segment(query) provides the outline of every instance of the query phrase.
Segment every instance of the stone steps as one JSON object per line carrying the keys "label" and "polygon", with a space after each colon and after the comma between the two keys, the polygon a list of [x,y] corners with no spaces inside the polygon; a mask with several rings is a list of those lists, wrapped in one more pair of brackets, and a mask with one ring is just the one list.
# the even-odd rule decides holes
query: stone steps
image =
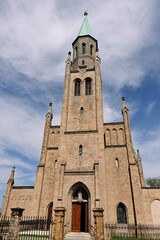
{"label": "stone steps", "polygon": [[78,232],[69,232],[71,233],[66,234],[64,238],[64,240],[94,240],[96,239],[89,234],[90,233]]}

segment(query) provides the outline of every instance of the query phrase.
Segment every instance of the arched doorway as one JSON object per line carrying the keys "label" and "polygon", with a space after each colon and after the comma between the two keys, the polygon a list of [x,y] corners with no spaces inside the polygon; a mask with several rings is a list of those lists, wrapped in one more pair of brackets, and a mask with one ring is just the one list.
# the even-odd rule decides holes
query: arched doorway
{"label": "arched doorway", "polygon": [[72,232],[88,232],[88,197],[89,199],[88,194],[85,188],[81,185],[79,185],[74,189],[72,197]]}
{"label": "arched doorway", "polygon": [[50,226],[52,219],[53,203],[54,202],[51,202],[48,207],[47,221],[47,229],[51,228],[50,227]]}

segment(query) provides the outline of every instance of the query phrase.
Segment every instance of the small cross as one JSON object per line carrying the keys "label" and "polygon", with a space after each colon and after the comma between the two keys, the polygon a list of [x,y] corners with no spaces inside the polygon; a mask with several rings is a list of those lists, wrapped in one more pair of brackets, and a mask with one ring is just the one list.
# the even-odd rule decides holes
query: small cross
{"label": "small cross", "polygon": [[88,15],[88,11],[87,10],[84,12],[84,16],[87,16]]}

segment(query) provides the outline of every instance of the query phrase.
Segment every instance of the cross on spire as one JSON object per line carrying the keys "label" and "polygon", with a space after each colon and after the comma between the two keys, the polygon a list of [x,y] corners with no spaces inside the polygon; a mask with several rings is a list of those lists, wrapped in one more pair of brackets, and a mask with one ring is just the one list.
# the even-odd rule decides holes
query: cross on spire
{"label": "cross on spire", "polygon": [[87,10],[84,12],[84,16],[87,16],[88,15],[88,11]]}

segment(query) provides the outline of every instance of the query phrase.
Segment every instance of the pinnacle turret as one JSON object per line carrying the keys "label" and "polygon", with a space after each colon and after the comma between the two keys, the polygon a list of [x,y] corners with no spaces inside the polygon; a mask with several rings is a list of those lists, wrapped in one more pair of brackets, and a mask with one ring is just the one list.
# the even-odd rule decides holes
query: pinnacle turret
{"label": "pinnacle turret", "polygon": [[49,103],[48,114],[49,112],[52,116],[52,102]]}
{"label": "pinnacle turret", "polygon": [[14,182],[14,176],[15,170],[15,166],[13,166],[10,174],[10,179],[9,177],[8,184],[10,181],[13,186]]}
{"label": "pinnacle turret", "polygon": [[139,150],[137,148],[137,161],[139,172],[141,184],[142,187],[145,187],[145,182],[143,170],[142,163],[142,158],[141,158]]}
{"label": "pinnacle turret", "polygon": [[123,95],[122,100],[122,110],[127,109],[128,110],[125,97]]}
{"label": "pinnacle turret", "polygon": [[137,159],[138,161],[142,161],[139,150],[137,148]]}
{"label": "pinnacle turret", "polygon": [[52,111],[52,102],[50,102],[49,105],[48,110],[46,114],[47,119],[49,117],[50,117],[51,121],[53,116]]}
{"label": "pinnacle turret", "polygon": [[52,116],[53,118],[52,111],[52,102],[50,102],[49,105],[48,111],[46,115],[46,118],[44,132],[43,141],[41,153],[41,158],[39,167],[40,166],[44,166],[45,162],[45,159],[47,148],[49,136],[49,131],[51,126]]}
{"label": "pinnacle turret", "polygon": [[69,50],[67,59],[66,63],[71,62],[71,52]]}

